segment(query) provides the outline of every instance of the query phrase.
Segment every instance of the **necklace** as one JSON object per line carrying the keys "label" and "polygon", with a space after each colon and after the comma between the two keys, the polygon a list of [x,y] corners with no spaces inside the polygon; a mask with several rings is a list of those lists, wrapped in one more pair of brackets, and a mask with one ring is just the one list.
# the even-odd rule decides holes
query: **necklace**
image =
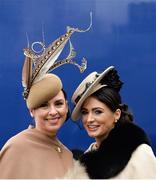
{"label": "necklace", "polygon": [[62,149],[58,146],[56,148],[55,146],[55,150],[59,153],[62,153]]}
{"label": "necklace", "polygon": [[57,140],[51,142],[55,145],[54,149],[59,153],[62,153],[62,149],[61,146],[62,146],[60,142]]}
{"label": "necklace", "polygon": [[[28,129],[32,130],[30,129],[34,130],[32,132],[35,134],[33,134],[37,141],[42,141],[42,144],[44,139],[44,142],[49,144],[51,147],[52,145],[55,147],[53,147],[58,153],[62,153],[63,151],[63,146],[56,137],[47,136],[46,134],[40,133],[42,132],[37,129],[33,127],[35,126],[29,126]],[[35,129],[35,133],[34,132]]]}

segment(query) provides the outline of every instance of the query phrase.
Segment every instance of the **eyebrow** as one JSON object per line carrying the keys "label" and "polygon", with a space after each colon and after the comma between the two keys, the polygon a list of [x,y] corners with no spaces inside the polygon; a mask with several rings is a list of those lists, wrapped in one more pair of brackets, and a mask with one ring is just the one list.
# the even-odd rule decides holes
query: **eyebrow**
{"label": "eyebrow", "polygon": [[[92,110],[100,110],[98,109],[103,110],[105,110],[103,108],[99,107],[94,107],[96,108],[92,108]],[[88,110],[86,108],[82,108],[81,110]]]}
{"label": "eyebrow", "polygon": [[62,102],[66,101],[62,98],[63,99],[56,99],[55,102],[60,101],[64,101]]}

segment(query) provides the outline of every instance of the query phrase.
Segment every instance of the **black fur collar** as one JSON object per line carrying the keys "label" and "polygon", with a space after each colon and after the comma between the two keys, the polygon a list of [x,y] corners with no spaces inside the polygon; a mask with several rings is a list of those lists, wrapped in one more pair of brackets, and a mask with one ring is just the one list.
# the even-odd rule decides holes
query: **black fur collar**
{"label": "black fur collar", "polygon": [[114,129],[112,130],[107,139],[103,141],[100,147],[97,151],[88,152],[81,156],[80,160],[82,164],[84,164],[89,175],[91,179],[99,179],[110,178],[116,175],[123,170],[123,169],[127,164],[134,150],[140,145],[144,143],[149,145],[149,141],[145,133],[141,128],[137,126],[132,123],[128,123],[120,124],[118,123]]}

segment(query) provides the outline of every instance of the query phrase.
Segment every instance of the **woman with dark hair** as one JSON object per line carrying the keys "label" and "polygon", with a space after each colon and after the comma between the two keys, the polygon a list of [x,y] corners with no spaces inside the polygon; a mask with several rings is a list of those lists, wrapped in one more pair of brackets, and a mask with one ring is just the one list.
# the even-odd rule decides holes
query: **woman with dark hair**
{"label": "woman with dark hair", "polygon": [[95,138],[95,143],[92,143],[88,149],[80,158],[81,164],[85,167],[88,174],[91,179],[122,178],[126,179],[143,178],[156,178],[156,159],[153,152],[148,138],[144,130],[139,127],[133,122],[133,118],[132,114],[128,110],[128,106],[122,103],[122,101],[119,92],[123,84],[120,80],[116,70],[113,66],[111,66],[101,73],[94,72],[87,76],[80,84],[72,96],[72,100],[75,105],[75,107],[72,113],[72,120],[78,120],[81,116],[84,127],[87,132],[89,136]]}
{"label": "woman with dark hair", "polygon": [[[73,167],[73,157],[71,152],[61,143],[57,137],[57,133],[60,128],[68,117],[68,106],[66,98],[63,90],[62,89],[62,83],[59,77],[53,74],[48,74],[48,75],[31,87],[29,96],[27,100],[27,105],[29,109],[31,115],[34,120],[34,125],[23,131],[19,133],[7,141],[7,142],[3,147],[0,153],[0,179],[36,179],[59,178],[63,177],[66,172]],[[43,88],[50,83],[51,84],[49,87]]]}

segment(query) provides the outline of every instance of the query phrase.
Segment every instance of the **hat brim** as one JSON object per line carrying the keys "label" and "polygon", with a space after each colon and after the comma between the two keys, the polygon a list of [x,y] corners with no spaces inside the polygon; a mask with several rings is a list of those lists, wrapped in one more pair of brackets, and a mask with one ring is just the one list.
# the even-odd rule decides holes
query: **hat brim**
{"label": "hat brim", "polygon": [[[111,70],[115,67],[113,66],[111,66],[109,67],[98,76],[93,83],[89,86],[80,99],[76,104],[72,112],[71,118],[75,121],[79,119],[81,115],[80,110],[81,112],[81,107],[87,97],[88,97],[95,92],[101,88],[105,86],[106,86],[108,85],[103,85],[99,84],[99,83],[104,76]],[[83,80],[82,83],[78,86],[80,87],[84,82]],[[77,88],[75,92],[79,89]]]}

